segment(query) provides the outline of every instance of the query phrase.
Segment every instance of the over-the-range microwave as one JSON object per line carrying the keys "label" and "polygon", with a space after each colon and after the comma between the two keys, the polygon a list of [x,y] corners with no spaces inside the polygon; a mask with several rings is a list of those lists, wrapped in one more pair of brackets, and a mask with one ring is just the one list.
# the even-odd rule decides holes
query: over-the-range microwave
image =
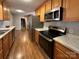
{"label": "over-the-range microwave", "polygon": [[55,8],[49,12],[44,15],[46,16],[44,16],[46,21],[61,21],[63,18],[63,8],[61,7],[57,7],[59,8]]}

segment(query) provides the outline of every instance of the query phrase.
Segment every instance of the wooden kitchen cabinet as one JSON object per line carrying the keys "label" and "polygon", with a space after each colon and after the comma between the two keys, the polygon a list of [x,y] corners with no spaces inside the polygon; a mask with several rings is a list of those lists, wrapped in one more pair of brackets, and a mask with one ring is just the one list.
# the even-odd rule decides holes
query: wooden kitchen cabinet
{"label": "wooden kitchen cabinet", "polygon": [[3,50],[0,50],[0,59],[3,59]]}
{"label": "wooden kitchen cabinet", "polygon": [[0,4],[2,1],[4,0],[0,0]]}
{"label": "wooden kitchen cabinet", "polygon": [[10,11],[5,2],[3,2],[3,19],[6,20],[10,20],[10,13],[9,15]]}
{"label": "wooden kitchen cabinet", "polygon": [[63,4],[63,2],[62,4],[63,0],[52,0],[52,9],[53,9],[57,7],[61,7]]}
{"label": "wooden kitchen cabinet", "polygon": [[4,59],[6,59],[9,52],[11,48],[13,41],[12,31],[10,32],[6,35],[3,37],[3,44],[2,42],[3,48],[3,53]]}
{"label": "wooden kitchen cabinet", "polygon": [[79,9],[79,0],[63,0],[63,4],[64,12],[64,21],[79,21],[79,11],[78,13]]}
{"label": "wooden kitchen cabinet", "polygon": [[45,21],[44,17],[45,11],[45,4],[43,4],[40,8],[40,22],[44,22]]}
{"label": "wooden kitchen cabinet", "polygon": [[13,43],[13,40],[12,31],[8,33],[9,38],[8,36],[9,44],[9,48],[10,50]]}
{"label": "wooden kitchen cabinet", "polygon": [[37,16],[40,16],[40,22],[44,22],[46,20],[44,20],[45,8],[45,4],[44,4],[41,6],[35,11]]}
{"label": "wooden kitchen cabinet", "polygon": [[79,54],[78,54],[73,51],[69,49],[57,42],[54,42],[54,59],[79,59]]}
{"label": "wooden kitchen cabinet", "polygon": [[0,4],[0,20],[3,20],[3,9],[1,1]]}
{"label": "wooden kitchen cabinet", "polygon": [[0,39],[0,59],[3,59],[3,54],[2,43],[2,39]]}
{"label": "wooden kitchen cabinet", "polygon": [[52,5],[51,2],[52,4],[51,0],[48,0],[46,3],[46,8],[45,12],[47,12],[51,10],[52,9]]}
{"label": "wooden kitchen cabinet", "polygon": [[4,36],[3,39],[3,44],[2,42],[3,48],[3,53],[4,59],[6,59],[9,52],[9,41],[8,36],[9,38],[8,34]]}
{"label": "wooden kitchen cabinet", "polygon": [[37,16],[40,16],[40,8],[35,11],[35,12]]}
{"label": "wooden kitchen cabinet", "polygon": [[35,40],[38,45],[39,43],[39,31],[36,31],[35,29]]}
{"label": "wooden kitchen cabinet", "polygon": [[56,48],[55,50],[54,59],[68,59],[69,57],[67,54],[63,53],[60,49]]}

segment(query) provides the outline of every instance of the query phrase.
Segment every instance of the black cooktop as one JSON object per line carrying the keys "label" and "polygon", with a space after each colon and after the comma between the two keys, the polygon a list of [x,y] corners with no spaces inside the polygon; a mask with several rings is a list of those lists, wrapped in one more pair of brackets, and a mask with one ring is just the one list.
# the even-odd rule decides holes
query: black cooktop
{"label": "black cooktop", "polygon": [[49,38],[50,39],[52,39],[58,36],[60,36],[64,35],[58,32],[56,34],[55,30],[54,32],[51,32],[47,30],[48,31],[41,31],[40,33],[45,36]]}

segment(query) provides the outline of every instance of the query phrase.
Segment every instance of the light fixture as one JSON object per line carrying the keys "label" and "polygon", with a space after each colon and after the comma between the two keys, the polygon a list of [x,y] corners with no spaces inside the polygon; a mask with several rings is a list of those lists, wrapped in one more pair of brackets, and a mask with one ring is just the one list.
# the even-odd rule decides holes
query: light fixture
{"label": "light fixture", "polygon": [[10,9],[8,9],[8,8],[4,8],[5,11]]}
{"label": "light fixture", "polygon": [[24,13],[23,12],[25,11],[21,10],[16,10],[16,12]]}
{"label": "light fixture", "polygon": [[22,0],[25,2],[31,2],[33,0]]}

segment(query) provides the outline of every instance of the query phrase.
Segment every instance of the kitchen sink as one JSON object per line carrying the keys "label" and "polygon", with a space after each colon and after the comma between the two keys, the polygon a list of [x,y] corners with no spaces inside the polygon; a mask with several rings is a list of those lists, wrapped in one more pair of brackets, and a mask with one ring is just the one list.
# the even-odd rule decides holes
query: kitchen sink
{"label": "kitchen sink", "polygon": [[9,30],[0,30],[0,35],[1,35],[8,31]]}

